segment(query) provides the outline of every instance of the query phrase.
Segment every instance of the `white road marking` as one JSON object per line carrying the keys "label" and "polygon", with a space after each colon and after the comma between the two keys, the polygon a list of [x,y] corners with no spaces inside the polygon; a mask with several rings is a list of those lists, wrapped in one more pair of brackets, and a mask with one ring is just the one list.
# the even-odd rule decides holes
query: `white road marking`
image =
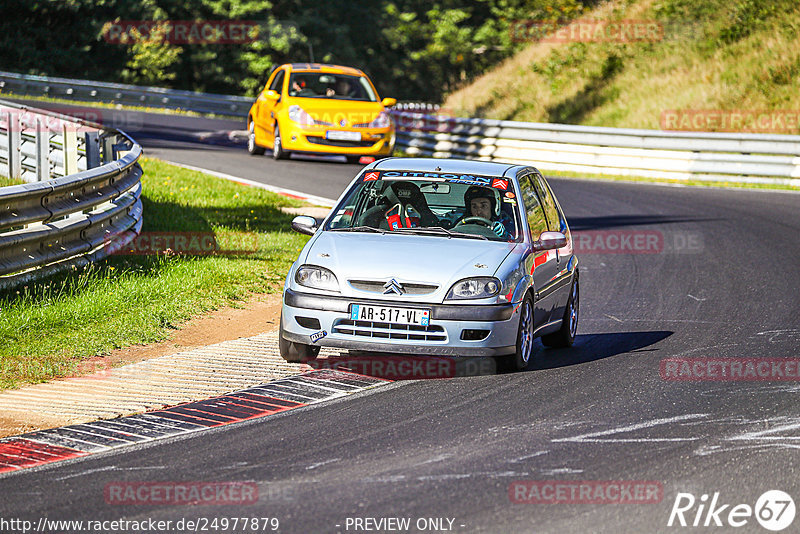
{"label": "white road marking", "polygon": [[450,454],[441,454],[414,465],[422,465],[439,462],[450,458],[454,455]]}
{"label": "white road marking", "polygon": [[608,436],[638,430],[647,429],[666,424],[671,423],[703,418],[707,417],[710,414],[686,414],[665,418],[661,418],[598,432],[588,433],[566,438],[558,438],[550,441],[555,442],[594,443],[640,443],[663,442],[672,442],[695,441],[701,439],[697,437],[677,438],[615,438],[597,439],[603,436]]}
{"label": "white road marking", "polygon": [[508,463],[518,463],[528,459],[534,458],[548,453],[550,452],[546,450],[544,451],[538,451],[534,453],[517,458],[512,460],[508,460]]}
{"label": "white road marking", "polygon": [[322,466],[328,464],[336,462],[340,460],[339,458],[333,458],[335,459],[331,459],[320,462],[315,463],[310,465],[306,467],[306,470],[312,470]]}
{"label": "white road marking", "polygon": [[754,431],[748,432],[727,438],[725,440],[733,441],[742,440],[746,441],[751,440],[759,441],[774,440],[779,440],[783,439],[788,440],[800,440],[800,435],[796,435],[788,436],[784,435],[778,436],[768,435],[780,432],[797,430],[800,429],[800,420],[796,420],[788,424],[778,426],[764,430]]}
{"label": "white road marking", "polygon": [[768,341],[771,343],[776,343],[775,339],[785,335],[789,338],[800,338],[800,329],[777,329],[775,330],[770,330],[756,333],[755,336],[769,335]]}
{"label": "white road marking", "polygon": [[569,474],[580,474],[585,471],[581,469],[575,469],[569,468],[563,467],[565,468],[560,468],[540,470],[540,473],[545,476],[551,476]]}
{"label": "white road marking", "polygon": [[336,205],[336,200],[317,196],[310,194],[290,189],[269,185],[255,181],[207,169],[166,160],[169,163],[176,166],[208,174],[231,181],[238,182],[270,191],[281,194],[286,194],[302,198],[310,202],[321,206],[332,207]]}
{"label": "white road marking", "polygon": [[83,476],[99,472],[109,471],[119,469],[115,466],[108,466],[100,468],[92,469],[54,479],[57,481],[60,481],[81,476]]}

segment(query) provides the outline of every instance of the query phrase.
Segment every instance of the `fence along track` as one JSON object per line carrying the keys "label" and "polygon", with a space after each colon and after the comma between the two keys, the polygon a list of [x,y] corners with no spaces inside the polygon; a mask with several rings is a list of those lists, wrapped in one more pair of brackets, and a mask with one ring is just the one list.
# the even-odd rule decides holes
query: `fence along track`
{"label": "fence along track", "polygon": [[141,183],[142,171],[138,161],[142,153],[141,146],[123,132],[93,123],[0,100],[0,174],[27,182],[0,188],[0,290],[37,278],[99,260],[130,241],[140,232],[142,223]]}

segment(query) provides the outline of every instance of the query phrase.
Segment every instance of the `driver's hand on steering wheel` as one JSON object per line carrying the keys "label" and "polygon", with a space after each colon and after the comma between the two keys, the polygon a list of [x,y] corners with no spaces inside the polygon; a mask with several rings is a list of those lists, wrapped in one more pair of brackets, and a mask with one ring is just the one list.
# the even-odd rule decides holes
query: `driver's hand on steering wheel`
{"label": "driver's hand on steering wheel", "polygon": [[496,221],[492,224],[491,229],[498,237],[502,237],[503,236],[505,232],[505,228],[503,224],[499,221]]}

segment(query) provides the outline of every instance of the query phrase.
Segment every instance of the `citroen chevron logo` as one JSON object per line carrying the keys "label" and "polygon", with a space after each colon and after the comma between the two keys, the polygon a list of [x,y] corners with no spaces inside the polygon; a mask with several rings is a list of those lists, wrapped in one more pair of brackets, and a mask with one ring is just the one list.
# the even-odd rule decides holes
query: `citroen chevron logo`
{"label": "citroen chevron logo", "polygon": [[385,290],[383,294],[395,293],[401,296],[405,291],[402,285],[394,279],[391,279],[383,286]]}

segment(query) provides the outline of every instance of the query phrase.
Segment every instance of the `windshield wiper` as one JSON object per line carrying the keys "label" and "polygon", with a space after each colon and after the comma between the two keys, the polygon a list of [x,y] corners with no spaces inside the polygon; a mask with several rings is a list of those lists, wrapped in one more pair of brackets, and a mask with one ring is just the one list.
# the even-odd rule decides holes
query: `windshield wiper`
{"label": "windshield wiper", "polygon": [[471,234],[451,231],[441,227],[421,227],[417,228],[400,228],[393,230],[396,232],[403,232],[419,234],[430,234],[447,235],[448,238],[457,237],[462,237],[476,239],[488,240],[488,238],[482,235]]}
{"label": "windshield wiper", "polygon": [[365,231],[384,234],[387,231],[376,228],[368,226],[362,226],[349,227],[345,227],[332,229],[329,231],[342,232],[360,232]]}
{"label": "windshield wiper", "polygon": [[402,227],[404,228],[398,228],[393,231],[398,232],[421,233],[426,233],[445,234],[449,237],[453,237],[454,233],[442,227],[414,227],[408,228]]}

